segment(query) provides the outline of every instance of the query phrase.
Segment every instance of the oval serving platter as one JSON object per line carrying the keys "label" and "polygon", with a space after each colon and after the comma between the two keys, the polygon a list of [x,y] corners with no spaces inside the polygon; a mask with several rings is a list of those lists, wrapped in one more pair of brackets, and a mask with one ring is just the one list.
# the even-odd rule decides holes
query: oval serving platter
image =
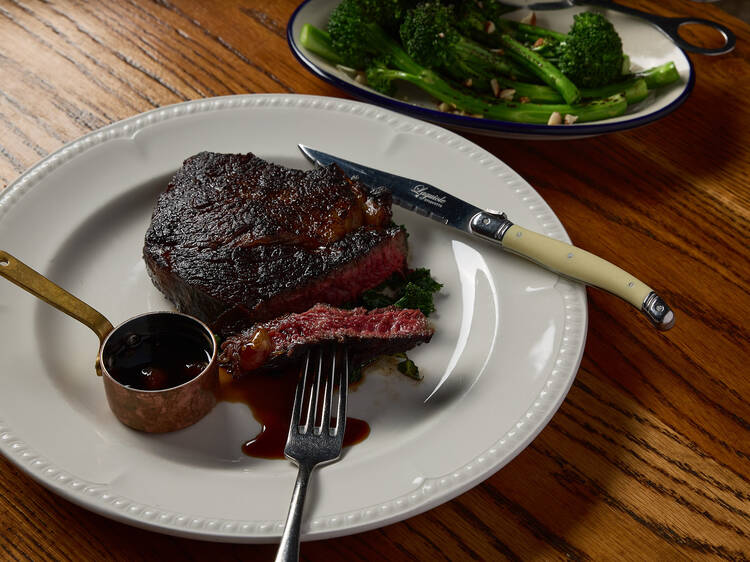
{"label": "oval serving platter", "polygon": [[[623,49],[630,57],[633,68],[639,70],[653,67],[670,61],[674,62],[681,78],[679,82],[650,93],[648,99],[629,107],[624,115],[596,122],[554,126],[500,121],[442,112],[431,97],[410,86],[391,98],[357,82],[351,73],[306,50],[299,42],[300,31],[305,22],[326,29],[328,16],[340,0],[306,0],[294,12],[287,25],[287,40],[293,54],[304,67],[316,76],[361,100],[457,130],[499,137],[533,140],[573,139],[627,130],[645,125],[670,114],[686,101],[694,86],[695,74],[692,63],[685,53],[658,29],[642,19],[603,9],[603,14],[612,21],[623,41]],[[536,13],[538,25],[567,33],[575,15],[585,8],[570,8]],[[519,10],[507,16],[519,20],[529,10]]]}

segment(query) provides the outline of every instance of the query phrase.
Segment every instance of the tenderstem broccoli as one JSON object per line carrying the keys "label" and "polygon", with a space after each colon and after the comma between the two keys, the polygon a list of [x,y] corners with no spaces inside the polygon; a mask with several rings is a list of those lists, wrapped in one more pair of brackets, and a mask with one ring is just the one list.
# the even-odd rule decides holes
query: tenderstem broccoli
{"label": "tenderstem broccoli", "polygon": [[361,69],[367,68],[375,58],[382,59],[387,58],[392,66],[408,72],[419,73],[423,68],[410,58],[406,53],[386,32],[381,25],[369,18],[371,14],[366,4],[360,0],[343,0],[331,13],[328,24],[328,32],[330,36],[332,48],[337,52],[345,64],[354,68]]}
{"label": "tenderstem broccoli", "polygon": [[501,37],[501,41],[508,53],[522,63],[547,84],[557,90],[567,103],[574,103],[581,98],[581,93],[577,86],[555,66],[540,55],[534,52],[505,33]]}
{"label": "tenderstem broccoli", "polygon": [[680,77],[678,72],[673,62],[671,61],[661,65],[635,73],[634,77],[644,79],[649,89],[655,89],[678,81]]}
{"label": "tenderstem broccoli", "polygon": [[[430,68],[444,72],[459,80],[471,79],[480,80],[486,85],[499,75],[509,75],[510,64],[505,58],[486,50],[476,43],[467,39],[458,32],[453,25],[456,20],[452,7],[446,6],[436,2],[428,2],[420,5],[408,12],[400,29],[401,40],[408,54],[416,61]],[[553,65],[508,35],[502,35],[501,40],[507,51],[527,72],[517,71],[512,74],[526,74],[530,72],[555,89],[561,94],[566,103],[574,103],[580,99],[580,93],[577,87]]]}
{"label": "tenderstem broccoli", "polygon": [[[369,87],[392,96],[395,92],[394,83],[406,82],[416,86],[436,99],[444,110],[497,120],[534,123],[548,123],[553,112],[572,116],[564,122],[585,122],[608,118],[623,113],[628,105],[643,100],[651,89],[680,78],[672,63],[633,74],[623,75],[620,68],[615,81],[596,87],[578,87],[554,67],[550,59],[558,61],[568,37],[562,40],[552,32],[526,24],[508,24],[498,35],[508,56],[502,57],[462,35],[454,26],[452,9],[433,3],[408,9],[416,0],[343,0],[333,11],[329,19],[328,32],[307,25],[303,26],[300,39],[303,46],[332,62],[363,71]],[[393,23],[397,19],[402,22],[398,33],[409,52],[392,35]],[[514,79],[521,60],[529,70],[527,76]],[[549,85],[527,82],[532,70]],[[532,48],[521,42],[538,35]],[[465,0],[463,11],[467,5],[473,9],[474,0]],[[491,83],[494,96],[488,95],[487,82]],[[477,83],[470,85],[466,78],[475,78]],[[477,87],[482,81],[486,85],[483,91]]]}
{"label": "tenderstem broccoli", "polygon": [[[641,101],[647,96],[648,90],[657,88],[679,80],[679,75],[673,63],[669,62],[662,65],[627,76],[622,81],[598,88],[581,88],[582,99],[588,100],[609,97],[617,93],[623,93],[629,105]],[[502,77],[497,78],[499,87],[515,90],[514,99],[525,98],[532,102],[543,104],[560,104],[564,102],[562,96],[554,89],[544,85],[523,83]],[[301,44],[307,49],[335,64],[341,63],[342,59],[334,50],[330,36],[327,32],[306,23],[301,29],[300,38]],[[385,75],[390,78],[379,84],[379,73],[375,72],[370,75],[370,86],[384,93],[393,94],[393,80],[390,73]],[[429,73],[418,72],[409,76],[407,82],[414,83],[418,81],[413,77],[421,75],[426,80],[425,84],[433,87],[438,81]],[[459,90],[463,90],[464,95],[474,95],[458,85],[451,85],[446,81],[442,84],[452,86]],[[435,95],[435,98],[450,104],[453,98]],[[380,61],[375,66],[382,68],[387,66]],[[484,104],[491,103],[496,100],[483,99]],[[444,87],[443,92],[449,92]],[[406,60],[401,56],[399,60]]]}
{"label": "tenderstem broccoli", "polygon": [[626,110],[628,102],[622,94],[617,94],[604,99],[600,99],[581,104],[545,104],[489,101],[462,92],[454,88],[431,72],[420,74],[414,74],[404,71],[390,68],[377,63],[367,69],[366,73],[368,84],[385,93],[391,93],[393,81],[405,81],[417,86],[452,109],[474,116],[506,121],[533,123],[548,123],[550,117],[553,112],[575,116],[577,122],[595,121],[620,115]]}
{"label": "tenderstem broccoli", "polygon": [[597,12],[584,12],[574,16],[574,21],[569,32],[565,34],[537,26],[506,20],[498,20],[495,24],[501,33],[476,35],[477,40],[489,45],[501,45],[508,48],[507,36],[520,44],[526,46],[556,67],[578,87],[599,87],[617,80],[623,73],[623,65],[625,58],[620,38],[610,21]]}
{"label": "tenderstem broccoli", "polygon": [[459,81],[471,80],[489,90],[489,81],[496,76],[515,77],[531,77],[530,73],[509,59],[489,51],[477,43],[463,36],[453,25],[456,20],[452,7],[433,2],[421,4],[407,13],[399,32],[402,43],[406,51],[414,60],[427,67],[444,73]]}

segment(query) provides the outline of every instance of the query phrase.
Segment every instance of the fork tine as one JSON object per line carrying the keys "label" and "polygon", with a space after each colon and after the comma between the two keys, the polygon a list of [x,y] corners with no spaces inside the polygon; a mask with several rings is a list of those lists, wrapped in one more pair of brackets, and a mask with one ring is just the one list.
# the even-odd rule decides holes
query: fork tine
{"label": "fork tine", "polygon": [[323,367],[324,351],[322,347],[318,347],[317,350],[318,359],[317,360],[317,367],[314,382],[310,392],[310,400],[308,406],[308,413],[306,426],[306,430],[312,430],[315,434],[319,433],[316,429],[320,421],[317,416],[319,399],[320,395],[320,390],[323,375]]}
{"label": "fork tine", "polygon": [[338,438],[343,440],[346,423],[346,415],[348,388],[349,370],[349,365],[348,348],[344,346],[342,351],[341,346],[336,350],[335,359],[337,361],[340,351],[343,356],[343,365],[334,365],[337,367],[334,371],[334,377],[339,376],[339,398],[336,418],[337,420],[335,433]]}
{"label": "fork tine", "polygon": [[[329,367],[323,376],[325,379],[325,385],[320,424],[320,432],[328,434],[330,431],[330,415],[335,383],[335,377],[336,361],[335,348],[328,346],[326,349],[326,355],[330,356],[331,362],[330,366],[326,365],[325,367]],[[325,352],[321,348],[321,356]],[[324,366],[321,361],[321,371]]]}
{"label": "fork tine", "polygon": [[[306,355],[304,367],[302,371],[302,375],[296,386],[294,403],[291,418],[290,434],[294,429],[295,434],[299,432],[299,427],[302,423],[301,414],[307,386],[308,377],[310,370],[311,357],[312,351],[309,349]],[[309,424],[309,413],[308,417],[305,421],[305,426],[302,431],[305,432]]]}

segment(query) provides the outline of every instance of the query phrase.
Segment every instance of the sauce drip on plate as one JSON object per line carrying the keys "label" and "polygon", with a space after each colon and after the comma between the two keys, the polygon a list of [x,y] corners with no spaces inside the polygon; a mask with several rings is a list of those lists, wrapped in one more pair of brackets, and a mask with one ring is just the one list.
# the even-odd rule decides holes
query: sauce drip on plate
{"label": "sauce drip on plate", "polygon": [[[279,374],[249,374],[238,380],[234,380],[223,367],[220,371],[220,383],[218,400],[232,402],[243,403],[249,406],[255,418],[262,426],[261,433],[244,443],[242,449],[245,454],[254,457],[273,459],[285,458],[283,452],[286,442],[291,420],[291,413],[299,372],[297,368],[290,368]],[[344,446],[351,446],[364,440],[370,434],[370,427],[366,421],[351,417],[347,417]]]}

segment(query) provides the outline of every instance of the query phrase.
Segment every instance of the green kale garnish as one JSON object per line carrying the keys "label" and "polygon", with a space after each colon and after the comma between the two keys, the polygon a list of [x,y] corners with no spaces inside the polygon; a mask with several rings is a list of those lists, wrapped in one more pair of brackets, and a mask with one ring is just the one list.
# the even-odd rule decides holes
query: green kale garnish
{"label": "green kale garnish", "polygon": [[[345,307],[362,306],[369,310],[391,306],[407,309],[419,309],[426,317],[436,310],[433,301],[434,294],[440,290],[443,285],[432,278],[430,270],[426,268],[418,268],[405,274],[395,273],[378,286],[363,293],[358,301],[349,304]],[[402,360],[397,364],[398,371],[415,380],[422,380],[417,365],[403,353],[394,355]],[[363,369],[368,365],[364,363],[350,372],[349,382],[353,384],[361,379]]]}
{"label": "green kale garnish", "polygon": [[435,310],[433,299],[435,293],[443,286],[432,278],[429,269],[419,268],[405,275],[395,274],[378,286],[363,293],[361,300],[362,306],[369,309],[380,308],[392,305],[402,308],[419,309],[427,316]]}
{"label": "green kale garnish", "polygon": [[415,380],[423,380],[416,365],[413,361],[407,358],[404,353],[404,360],[397,364],[397,368],[400,372],[409,377]]}
{"label": "green kale garnish", "polygon": [[361,302],[364,307],[371,310],[373,309],[386,307],[393,304],[392,297],[386,295],[378,292],[375,288],[364,292],[361,297]]}

